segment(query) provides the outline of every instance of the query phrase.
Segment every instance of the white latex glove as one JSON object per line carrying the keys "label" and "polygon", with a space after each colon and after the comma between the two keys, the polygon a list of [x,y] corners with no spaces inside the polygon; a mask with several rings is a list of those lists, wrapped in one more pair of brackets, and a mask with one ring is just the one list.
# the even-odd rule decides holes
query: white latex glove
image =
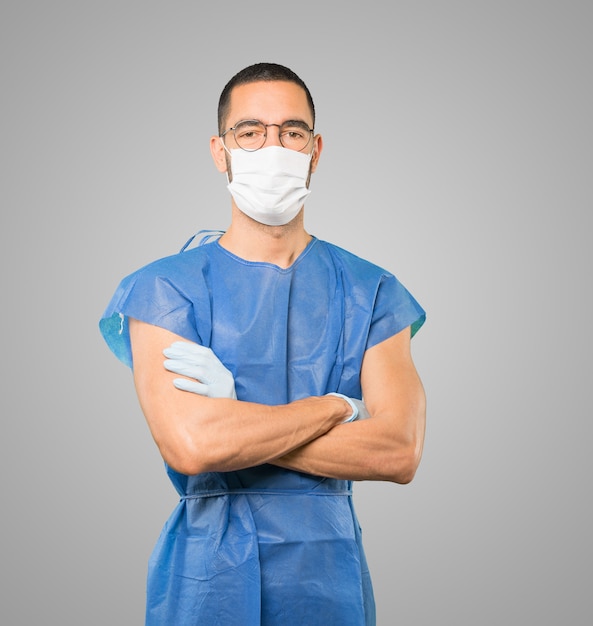
{"label": "white latex glove", "polygon": [[191,342],[176,341],[162,352],[168,358],[164,362],[164,367],[171,372],[188,377],[195,380],[189,380],[185,378],[174,379],[173,384],[178,389],[213,398],[224,398],[237,399],[236,395],[233,375],[222,363],[210,348]]}
{"label": "white latex glove", "polygon": [[356,420],[360,420],[369,418],[370,416],[363,401],[358,399],[349,397],[339,393],[331,392],[326,395],[332,395],[337,396],[342,398],[348,402],[352,408],[352,415],[343,421],[343,423],[350,422]]}

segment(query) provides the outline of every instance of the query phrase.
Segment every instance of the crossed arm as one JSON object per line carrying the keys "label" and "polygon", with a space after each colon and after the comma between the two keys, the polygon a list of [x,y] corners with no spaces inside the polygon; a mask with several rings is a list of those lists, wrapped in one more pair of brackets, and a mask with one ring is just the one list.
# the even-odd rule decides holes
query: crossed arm
{"label": "crossed arm", "polygon": [[310,397],[284,405],[272,406],[223,398],[212,398],[175,389],[172,380],[178,376],[163,368],[163,350],[175,341],[184,339],[164,329],[130,319],[130,330],[134,367],[134,379],[140,403],[153,437],[165,461],[180,473],[193,474],[208,471],[230,471],[267,463],[316,475],[355,480],[385,480],[402,483],[412,480],[421,458],[425,420],[425,395],[411,357],[409,328],[366,351],[362,366],[361,383],[370,419],[342,424],[351,413],[351,406],[341,398],[333,396]]}

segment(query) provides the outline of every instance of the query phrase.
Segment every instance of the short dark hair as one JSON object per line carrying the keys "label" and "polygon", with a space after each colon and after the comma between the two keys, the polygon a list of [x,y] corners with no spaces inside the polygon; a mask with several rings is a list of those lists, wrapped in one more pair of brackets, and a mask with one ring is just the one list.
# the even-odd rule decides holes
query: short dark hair
{"label": "short dark hair", "polygon": [[219,134],[226,130],[223,128],[230,106],[230,98],[232,90],[239,85],[262,81],[283,81],[295,83],[302,88],[305,92],[312,116],[313,120],[313,127],[315,120],[315,110],[313,100],[310,91],[302,79],[295,73],[285,66],[273,63],[258,63],[247,67],[240,71],[231,78],[224,88],[220,96],[218,107],[218,122]]}

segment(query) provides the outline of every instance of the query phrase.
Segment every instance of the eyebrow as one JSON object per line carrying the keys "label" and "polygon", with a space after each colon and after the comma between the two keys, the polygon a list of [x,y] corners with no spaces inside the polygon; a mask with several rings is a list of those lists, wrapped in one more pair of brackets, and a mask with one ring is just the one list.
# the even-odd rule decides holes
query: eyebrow
{"label": "eyebrow", "polygon": [[290,119],[281,123],[281,125],[288,124],[294,124],[298,125],[300,124],[304,125],[308,128],[311,128],[308,122],[305,121],[300,119]]}

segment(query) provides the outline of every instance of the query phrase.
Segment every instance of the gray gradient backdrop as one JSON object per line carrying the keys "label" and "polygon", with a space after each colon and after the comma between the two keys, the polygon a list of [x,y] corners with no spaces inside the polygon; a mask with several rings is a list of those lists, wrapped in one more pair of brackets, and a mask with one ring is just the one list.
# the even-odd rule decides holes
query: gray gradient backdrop
{"label": "gray gradient backdrop", "polygon": [[306,210],[308,230],[392,270],[426,307],[429,321],[414,340],[414,355],[428,394],[428,431],[423,463],[412,485],[359,483],[355,495],[375,584],[380,625],[591,624],[591,340],[592,20],[591,2],[436,2],[324,2],[56,1],[8,0],[0,10],[2,231],[2,527],[0,623],[10,625],[140,625],[143,621],[146,560],[176,499],[138,406],[129,371],[111,355],[98,333],[97,321],[121,277],[149,261],[176,251],[194,230],[227,227],[231,199],[209,156],[208,139],[215,130],[217,98],[227,79],[245,65],[266,59],[287,64],[303,77],[312,89],[325,148]]}

